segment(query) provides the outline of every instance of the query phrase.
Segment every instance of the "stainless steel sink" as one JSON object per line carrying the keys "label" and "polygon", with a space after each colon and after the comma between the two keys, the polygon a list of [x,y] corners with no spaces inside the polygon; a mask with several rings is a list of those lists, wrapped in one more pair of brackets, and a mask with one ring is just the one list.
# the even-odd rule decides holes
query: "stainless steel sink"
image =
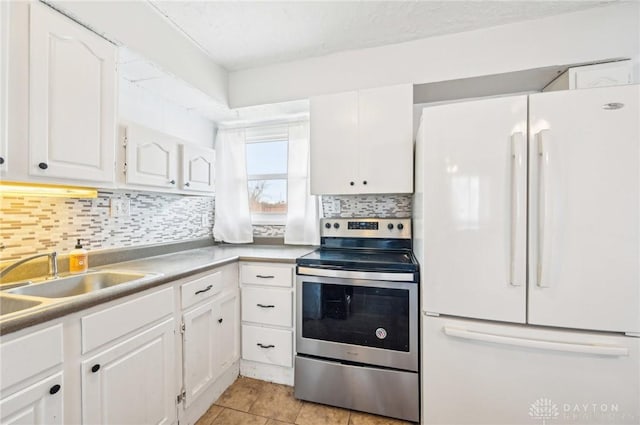
{"label": "stainless steel sink", "polygon": [[40,305],[42,301],[27,299],[4,296],[0,296],[0,315],[4,315],[13,313],[33,307]]}
{"label": "stainless steel sink", "polygon": [[99,272],[92,272],[85,274],[65,277],[54,280],[46,281],[42,283],[29,285],[7,290],[5,292],[15,294],[47,298],[63,298],[86,294],[95,291],[119,285],[120,284],[148,277],[147,274],[124,272],[101,271]]}

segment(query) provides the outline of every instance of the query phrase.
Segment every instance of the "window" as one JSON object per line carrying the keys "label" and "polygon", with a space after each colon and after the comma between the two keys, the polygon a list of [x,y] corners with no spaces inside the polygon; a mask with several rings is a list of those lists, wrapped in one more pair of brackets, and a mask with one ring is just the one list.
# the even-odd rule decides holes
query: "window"
{"label": "window", "polygon": [[248,186],[250,208],[253,224],[285,224],[287,209],[288,131],[286,126],[263,127],[249,128],[246,132],[246,151]]}

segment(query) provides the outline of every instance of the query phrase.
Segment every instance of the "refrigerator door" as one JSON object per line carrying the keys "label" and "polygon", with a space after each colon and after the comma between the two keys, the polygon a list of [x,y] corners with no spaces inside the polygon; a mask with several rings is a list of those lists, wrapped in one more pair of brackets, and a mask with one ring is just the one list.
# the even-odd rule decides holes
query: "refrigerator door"
{"label": "refrigerator door", "polygon": [[414,241],[421,266],[423,306],[427,311],[451,315],[525,323],[526,283],[526,149],[527,96],[516,96],[450,104],[424,108],[416,151],[421,181],[416,186],[416,202],[422,203],[415,208],[421,217],[416,217],[417,229],[423,229]]}
{"label": "refrigerator door", "polygon": [[640,419],[640,338],[598,333],[563,331],[469,320],[423,316],[422,385],[422,424],[581,424],[638,424]]}
{"label": "refrigerator door", "polygon": [[530,96],[529,175],[529,290],[528,323],[573,328],[634,333],[640,332],[640,133],[640,87],[635,85],[536,94]]}

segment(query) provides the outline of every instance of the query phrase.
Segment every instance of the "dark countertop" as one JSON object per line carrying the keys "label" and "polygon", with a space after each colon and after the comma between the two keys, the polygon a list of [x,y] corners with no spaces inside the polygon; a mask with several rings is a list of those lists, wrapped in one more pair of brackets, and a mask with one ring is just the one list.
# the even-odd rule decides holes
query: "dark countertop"
{"label": "dark countertop", "polygon": [[47,300],[41,305],[14,313],[0,316],[0,335],[5,335],[38,324],[73,313],[119,298],[139,292],[198,273],[237,261],[277,262],[294,264],[296,258],[306,254],[316,248],[312,246],[275,246],[243,245],[218,245],[182,251],[129,261],[109,264],[94,268],[90,270],[107,270],[137,272],[155,274],[140,280],[121,284],[74,297]]}

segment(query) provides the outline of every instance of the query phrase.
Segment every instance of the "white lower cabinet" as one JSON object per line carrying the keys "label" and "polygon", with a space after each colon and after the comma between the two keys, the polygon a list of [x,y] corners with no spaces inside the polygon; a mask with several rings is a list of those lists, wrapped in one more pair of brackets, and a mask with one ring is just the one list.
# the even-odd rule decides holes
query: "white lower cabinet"
{"label": "white lower cabinet", "polygon": [[176,418],[175,403],[175,360],[174,319],[170,318],[161,323],[91,357],[82,362],[82,400],[83,424],[172,424]]}
{"label": "white lower cabinet", "polygon": [[63,424],[63,396],[64,392],[62,391],[63,377],[62,371],[39,381],[2,399],[0,403],[0,423],[7,425],[45,425]]}
{"label": "white lower cabinet", "polygon": [[65,392],[63,386],[63,372],[62,368],[64,359],[63,346],[63,326],[59,324],[14,337],[10,336],[3,336],[0,348],[0,392],[2,396],[0,403],[0,424],[61,424],[65,423],[63,415],[63,402]]}
{"label": "white lower cabinet", "polygon": [[227,367],[231,366],[239,357],[239,319],[238,294],[236,290],[214,298],[185,312],[183,316],[183,360],[185,399],[185,408],[189,407]]}
{"label": "white lower cabinet", "polygon": [[293,307],[294,291],[293,286],[294,270],[292,265],[275,263],[248,263],[240,263],[240,279],[242,299],[242,352],[241,375],[289,385],[293,385],[293,360],[294,348]]}

